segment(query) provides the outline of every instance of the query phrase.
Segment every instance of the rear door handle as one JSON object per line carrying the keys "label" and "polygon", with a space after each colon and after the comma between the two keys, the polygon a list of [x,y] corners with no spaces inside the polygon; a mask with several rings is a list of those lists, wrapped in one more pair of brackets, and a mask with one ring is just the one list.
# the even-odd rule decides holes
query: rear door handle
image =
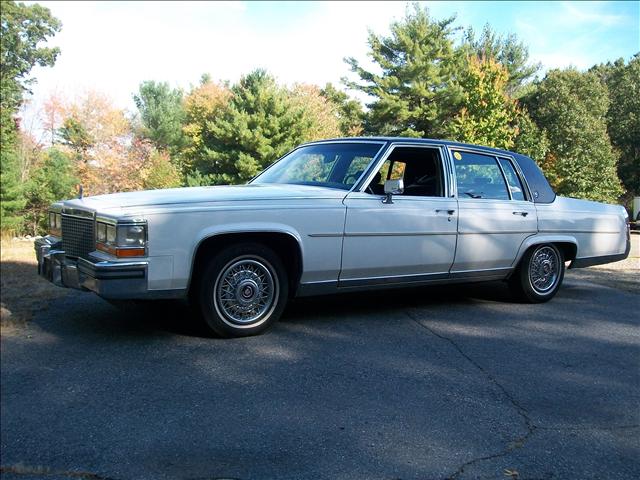
{"label": "rear door handle", "polygon": [[451,209],[447,210],[441,209],[435,209],[436,213],[440,213],[445,212],[449,215],[453,215],[455,212],[455,210]]}
{"label": "rear door handle", "polygon": [[513,211],[515,212],[511,212],[515,215],[520,215],[524,217],[526,217],[528,214],[528,212],[524,211]]}

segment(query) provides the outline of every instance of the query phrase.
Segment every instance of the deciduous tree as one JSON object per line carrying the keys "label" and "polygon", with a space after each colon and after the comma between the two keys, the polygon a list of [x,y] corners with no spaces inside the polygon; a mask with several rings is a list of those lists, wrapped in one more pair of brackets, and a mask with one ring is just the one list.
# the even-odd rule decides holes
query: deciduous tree
{"label": "deciduous tree", "polygon": [[449,125],[448,130],[449,136],[454,140],[505,149],[509,149],[513,147],[517,131],[515,123],[518,112],[515,101],[506,94],[506,86],[509,78],[506,68],[492,58],[472,56],[467,57],[467,65],[458,80],[463,92],[460,111]]}
{"label": "deciduous tree", "polygon": [[2,179],[0,187],[0,227],[4,231],[16,231],[20,229],[21,220],[19,212],[25,205],[22,186],[20,182],[19,161],[16,150],[17,126],[14,117],[22,101],[23,94],[29,91],[29,85],[35,81],[29,74],[34,66],[53,66],[60,49],[45,47],[41,45],[61,29],[60,21],[52,16],[48,9],[37,4],[31,5],[9,1],[3,1],[0,10],[0,175]]}
{"label": "deciduous tree", "polygon": [[344,136],[357,136],[363,133],[363,124],[365,115],[361,104],[358,100],[351,98],[344,92],[339,90],[330,83],[327,83],[320,93],[324,97],[332,103],[335,107],[341,133]]}
{"label": "deciduous tree", "polygon": [[607,129],[613,145],[618,149],[620,156],[618,167],[618,174],[627,192],[626,199],[630,200],[634,196],[640,195],[640,53],[637,53],[627,64],[622,58],[610,64],[595,66],[592,71],[599,76],[608,87],[610,104],[607,114]]}
{"label": "deciduous tree", "polygon": [[535,91],[526,101],[532,118],[545,133],[549,140],[549,151],[543,163],[546,173],[556,190],[560,194],[593,200],[614,202],[622,192],[617,173],[617,158],[607,133],[606,118],[609,106],[608,89],[594,73],[585,73],[572,69],[550,71],[538,85]]}

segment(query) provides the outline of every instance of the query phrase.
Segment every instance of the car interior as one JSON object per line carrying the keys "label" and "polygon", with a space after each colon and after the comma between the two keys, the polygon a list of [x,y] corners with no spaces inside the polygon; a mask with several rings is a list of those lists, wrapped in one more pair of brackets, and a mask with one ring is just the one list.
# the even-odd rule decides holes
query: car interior
{"label": "car interior", "polygon": [[384,184],[386,180],[403,179],[404,189],[403,196],[416,196],[439,197],[444,196],[443,185],[442,164],[438,150],[431,148],[420,148],[400,147],[395,149],[385,161],[365,191],[372,194],[379,195],[384,195]]}

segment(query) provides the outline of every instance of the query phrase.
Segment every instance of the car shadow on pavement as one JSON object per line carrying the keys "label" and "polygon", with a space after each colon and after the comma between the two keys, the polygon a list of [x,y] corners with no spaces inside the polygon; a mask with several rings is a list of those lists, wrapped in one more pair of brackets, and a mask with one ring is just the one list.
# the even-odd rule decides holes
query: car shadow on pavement
{"label": "car shadow on pavement", "polygon": [[[121,311],[90,293],[75,293],[51,301],[48,309],[37,314],[25,335],[3,339],[3,463],[45,464],[57,470],[80,464],[85,470],[118,478],[449,478],[462,468],[473,478],[501,478],[505,469],[516,469],[528,478],[637,478],[637,351],[637,319],[621,306],[633,297],[609,288],[570,280],[550,304],[528,305],[514,303],[504,282],[389,290],[293,300],[279,324],[265,336],[234,340],[211,340],[197,326],[197,317],[181,301],[126,305]],[[88,437],[99,454],[96,458],[82,448]]]}
{"label": "car shadow on pavement", "polygon": [[[340,316],[342,321],[349,321],[349,316],[367,315],[373,312],[392,311],[414,308],[426,308],[430,306],[450,303],[463,304],[479,301],[515,303],[504,281],[450,286],[417,287],[406,289],[387,289],[378,291],[356,292],[292,299],[280,320],[281,323],[302,322],[312,318],[318,320]],[[110,302],[119,314],[112,320],[125,330],[130,328],[151,332],[162,332],[193,337],[214,337],[205,325],[200,313],[186,301],[176,300],[163,300],[159,301],[144,301]]]}

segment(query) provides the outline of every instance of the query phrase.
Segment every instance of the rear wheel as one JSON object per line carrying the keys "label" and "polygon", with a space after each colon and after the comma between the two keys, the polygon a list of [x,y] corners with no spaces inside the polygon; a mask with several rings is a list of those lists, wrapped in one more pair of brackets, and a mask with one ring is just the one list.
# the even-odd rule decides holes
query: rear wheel
{"label": "rear wheel", "polygon": [[564,259],[561,251],[554,244],[544,244],[532,247],[525,253],[518,267],[509,281],[512,292],[520,299],[530,303],[540,303],[548,301],[555,296],[562,282],[565,270]]}
{"label": "rear wheel", "polygon": [[259,334],[269,328],[280,316],[285,307],[288,296],[288,285],[286,271],[280,259],[271,249],[257,243],[247,243],[228,247],[212,258],[204,269],[197,290],[197,300],[202,314],[206,323],[213,332],[224,337],[241,337]]}

